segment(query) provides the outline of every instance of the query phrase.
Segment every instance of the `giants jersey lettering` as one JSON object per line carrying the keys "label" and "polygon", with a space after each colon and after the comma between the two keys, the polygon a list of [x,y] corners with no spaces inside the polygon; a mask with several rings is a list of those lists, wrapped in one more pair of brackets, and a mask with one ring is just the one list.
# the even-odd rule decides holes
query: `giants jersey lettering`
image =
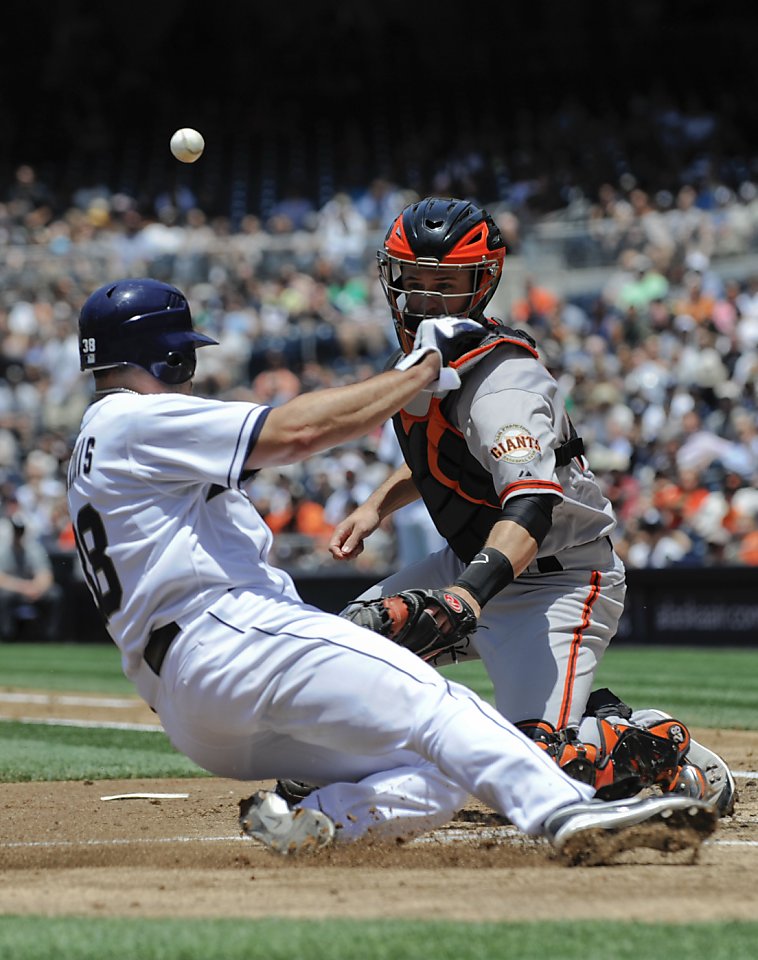
{"label": "giants jersey lettering", "polygon": [[249,403],[222,402],[174,394],[141,395],[118,393],[100,400],[86,410],[69,468],[69,508],[85,577],[113,638],[121,650],[127,676],[137,671],[150,631],[171,621],[184,622],[232,588],[248,586],[265,594],[297,596],[291,577],[265,562],[272,541],[270,531],[246,495],[241,477],[243,465],[270,409]]}

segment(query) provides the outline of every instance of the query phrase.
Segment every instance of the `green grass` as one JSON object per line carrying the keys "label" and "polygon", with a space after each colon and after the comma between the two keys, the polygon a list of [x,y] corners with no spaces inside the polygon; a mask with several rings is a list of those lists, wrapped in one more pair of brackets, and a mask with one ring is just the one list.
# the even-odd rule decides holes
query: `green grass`
{"label": "green grass", "polygon": [[[596,678],[596,687],[608,687],[620,698],[634,707],[653,706],[667,711],[688,725],[696,727],[758,730],[758,649],[672,648],[621,645],[610,650],[602,662]],[[444,668],[445,675],[469,686],[490,701],[493,689],[479,662],[463,662],[456,666]]]}
{"label": "green grass", "polygon": [[0,685],[34,689],[47,689],[57,691],[95,692],[112,695],[134,693],[133,685],[125,678],[121,670],[120,655],[116,647],[110,644],[52,644],[12,643],[0,645]]}
{"label": "green grass", "polygon": [[758,730],[758,649],[724,649],[640,648],[628,649],[622,646],[611,651],[604,660],[598,674],[599,685],[609,687],[620,697],[635,706],[655,706],[668,711],[690,726],[715,727]]}
{"label": "green grass", "polygon": [[[758,730],[758,650],[731,650],[630,647],[621,646],[608,652],[599,672],[597,686],[609,686],[616,694],[634,706],[655,706],[666,710],[690,726]],[[0,782],[67,779],[105,779],[197,776],[202,774],[196,766],[175,751],[163,733],[55,726],[38,723],[1,722],[0,729],[3,745],[0,755]],[[31,689],[49,688],[59,691],[100,692],[113,695],[135,692],[122,674],[117,649],[107,645],[55,645],[11,644],[0,646],[0,685]],[[492,700],[492,688],[480,662],[463,663],[443,670],[446,675],[472,687],[486,699]]]}
{"label": "green grass", "polygon": [[[598,670],[597,686],[608,686],[619,696],[634,706],[653,705],[675,714],[684,722],[694,726],[758,729],[758,649],[670,648],[619,645],[611,648]],[[115,646],[99,644],[19,644],[0,645],[0,686],[61,691],[97,692],[112,695],[134,694],[134,688],[121,672],[120,658]],[[480,662],[475,661],[444,668],[442,673],[471,687],[486,699],[492,701],[492,688]]]}
{"label": "green grass", "polygon": [[758,943],[758,924],[743,922],[682,925],[594,922],[472,923],[389,921],[208,920],[90,919],[16,917],[0,917],[0,956],[24,960],[48,960],[52,957],[64,957],[68,960],[264,960],[444,960],[546,960],[608,960],[636,960],[673,952],[690,960],[755,960]]}
{"label": "green grass", "polygon": [[0,756],[0,782],[14,782],[40,780],[122,779],[204,776],[204,772],[193,763],[175,750],[162,732],[150,732],[59,726],[9,721],[0,724],[3,747]]}

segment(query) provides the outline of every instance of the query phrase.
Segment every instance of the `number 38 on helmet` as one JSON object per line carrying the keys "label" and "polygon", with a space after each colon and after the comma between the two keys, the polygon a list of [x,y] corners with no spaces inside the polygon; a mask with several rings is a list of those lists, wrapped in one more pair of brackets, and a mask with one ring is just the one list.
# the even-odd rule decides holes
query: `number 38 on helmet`
{"label": "number 38 on helmet", "polygon": [[191,379],[195,371],[197,347],[217,344],[216,340],[194,330],[189,305],[181,291],[166,283],[148,278],[123,279],[104,285],[93,292],[83,305],[79,318],[80,369],[95,372],[129,364],[139,366],[164,383],[174,385],[183,383]]}

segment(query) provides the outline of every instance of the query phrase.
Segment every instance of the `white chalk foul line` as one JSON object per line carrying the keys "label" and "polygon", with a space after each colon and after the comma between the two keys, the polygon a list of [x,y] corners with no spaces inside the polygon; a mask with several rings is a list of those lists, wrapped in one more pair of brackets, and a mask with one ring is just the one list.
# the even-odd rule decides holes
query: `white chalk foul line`
{"label": "white chalk foul line", "polygon": [[23,703],[53,705],[82,706],[93,706],[111,709],[120,709],[131,708],[142,703],[138,697],[107,698],[95,696],[91,697],[59,694],[43,694],[4,692],[0,691],[0,703]]}
{"label": "white chalk foul line", "polygon": [[[90,840],[18,841],[0,842],[0,849],[30,849],[81,848],[144,845],[233,842],[251,843],[251,838],[240,834],[232,835],[191,837],[185,836],[149,838],[117,838],[106,840]],[[474,840],[514,845],[544,845],[547,841],[539,837],[527,837],[512,827],[508,826],[475,831],[459,830],[436,831],[410,841],[407,846],[434,843],[445,845]],[[706,840],[703,845],[710,846],[758,847],[758,840]]]}
{"label": "white chalk foul line", "polygon": [[242,835],[234,835],[232,836],[178,837],[144,838],[118,838],[107,840],[88,840],[68,841],[64,840],[56,841],[24,841],[0,842],[0,848],[4,849],[19,848],[64,848],[114,846],[145,845],[197,842],[201,843],[216,842],[228,842],[245,841],[250,842],[250,838]]}
{"label": "white chalk foul line", "polygon": [[152,724],[112,721],[106,722],[57,718],[15,717],[0,717],[0,722],[13,722],[34,725],[43,725],[99,729],[130,730],[144,732],[164,732],[161,724]]}

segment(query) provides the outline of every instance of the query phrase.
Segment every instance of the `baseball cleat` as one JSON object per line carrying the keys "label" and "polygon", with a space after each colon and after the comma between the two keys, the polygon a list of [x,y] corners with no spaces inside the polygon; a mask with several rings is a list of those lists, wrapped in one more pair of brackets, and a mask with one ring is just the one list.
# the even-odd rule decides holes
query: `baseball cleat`
{"label": "baseball cleat", "polygon": [[670,852],[689,849],[696,853],[703,839],[714,831],[719,816],[714,805],[688,797],[667,795],[606,801],[594,799],[562,807],[549,816],[544,825],[544,833],[558,853],[572,865],[596,865],[609,862],[615,854],[633,849],[647,848]]}
{"label": "baseball cleat", "polygon": [[320,811],[299,807],[291,809],[282,797],[270,791],[258,791],[249,798],[240,802],[239,824],[243,833],[261,842],[269,849],[282,855],[295,856],[328,845],[334,838],[335,828],[331,819]]}
{"label": "baseball cleat", "polygon": [[[728,816],[732,814],[737,798],[734,778],[725,760],[715,753],[691,737],[690,742],[679,776],[672,787],[672,791],[694,794],[697,781],[703,783],[701,795],[703,799],[716,806],[719,816]],[[634,712],[633,718],[635,723],[646,725],[650,722],[671,719],[669,715],[659,710],[650,708]],[[688,764],[698,768],[698,774],[687,770]]]}

